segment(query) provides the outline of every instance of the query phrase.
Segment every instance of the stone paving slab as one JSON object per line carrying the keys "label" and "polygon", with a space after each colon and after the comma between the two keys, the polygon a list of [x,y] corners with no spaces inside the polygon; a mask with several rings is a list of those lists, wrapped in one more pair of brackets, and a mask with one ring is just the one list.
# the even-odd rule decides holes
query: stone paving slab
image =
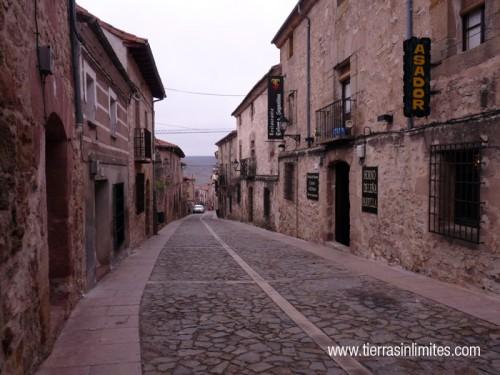
{"label": "stone paving slab", "polygon": [[[178,231],[167,243],[146,287],[141,307],[141,345],[144,375],[163,374],[258,374],[343,374],[342,370],[328,357],[320,347],[287,317],[257,285],[250,283],[249,278],[220,245],[214,246],[209,238],[213,238],[197,218],[191,218],[182,225],[190,230]],[[189,247],[183,245],[183,237],[189,240],[191,233],[198,233],[198,242]],[[186,270],[200,270],[200,263],[205,270],[189,274]],[[204,243],[210,244],[206,248],[199,245]]]}
{"label": "stone paving slab", "polygon": [[37,375],[141,375],[141,368],[139,326],[139,307],[143,291],[158,256],[165,243],[181,224],[181,221],[169,224],[159,234],[146,241],[129,256],[86,295],[78,303],[57,340],[51,354],[38,370]]}
{"label": "stone paving slab", "polygon": [[[482,353],[481,358],[444,358],[438,359],[418,358],[358,358],[362,364],[379,374],[398,374],[402,373],[421,374],[435,373],[500,374],[500,326],[491,323],[368,276],[356,274],[309,253],[301,254],[303,250],[275,240],[271,240],[266,236],[259,236],[253,231],[218,220],[207,220],[220,237],[226,242],[252,267],[261,274],[269,277],[288,275],[291,270],[297,271],[295,280],[286,282],[271,282],[272,286],[296,308],[341,345],[361,345],[365,343],[380,345],[396,345],[413,342],[425,345],[432,343],[437,345],[460,346],[480,345]],[[241,239],[252,237],[252,245]]]}

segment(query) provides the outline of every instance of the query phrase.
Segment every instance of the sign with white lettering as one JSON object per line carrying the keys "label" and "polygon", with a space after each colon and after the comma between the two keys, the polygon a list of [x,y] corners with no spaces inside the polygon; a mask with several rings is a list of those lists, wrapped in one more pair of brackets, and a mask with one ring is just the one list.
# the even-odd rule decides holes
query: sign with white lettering
{"label": "sign with white lettering", "polygon": [[283,107],[284,103],[283,94],[283,76],[269,76],[268,81],[268,139],[283,139],[283,135],[280,128],[279,120],[279,116],[282,116],[284,111]]}
{"label": "sign with white lettering", "polygon": [[319,174],[317,173],[308,173],[307,176],[307,198],[313,200],[318,200],[319,198]]}
{"label": "sign with white lettering", "polygon": [[362,172],[362,211],[377,214],[378,210],[378,167],[363,167]]}
{"label": "sign with white lettering", "polygon": [[431,56],[430,58],[431,42],[430,38],[419,38],[413,37],[404,41],[404,115],[407,117],[422,117],[430,115],[430,80],[431,82],[430,70]]}

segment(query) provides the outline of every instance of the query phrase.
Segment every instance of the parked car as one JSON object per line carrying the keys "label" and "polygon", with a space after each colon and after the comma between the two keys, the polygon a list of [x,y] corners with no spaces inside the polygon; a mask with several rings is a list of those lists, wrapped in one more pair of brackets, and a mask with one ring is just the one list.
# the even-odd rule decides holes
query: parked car
{"label": "parked car", "polygon": [[205,209],[203,205],[199,204],[197,204],[193,206],[193,208],[192,212],[195,213],[204,213]]}

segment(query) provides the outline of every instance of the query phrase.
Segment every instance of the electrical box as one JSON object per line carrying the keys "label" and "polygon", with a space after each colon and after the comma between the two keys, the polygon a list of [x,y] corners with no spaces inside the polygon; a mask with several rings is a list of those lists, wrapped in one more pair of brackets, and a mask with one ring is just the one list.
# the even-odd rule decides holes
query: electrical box
{"label": "electrical box", "polygon": [[45,76],[53,74],[54,67],[53,64],[54,64],[54,60],[52,50],[50,46],[41,46],[38,48],[39,64],[39,70],[41,74]]}

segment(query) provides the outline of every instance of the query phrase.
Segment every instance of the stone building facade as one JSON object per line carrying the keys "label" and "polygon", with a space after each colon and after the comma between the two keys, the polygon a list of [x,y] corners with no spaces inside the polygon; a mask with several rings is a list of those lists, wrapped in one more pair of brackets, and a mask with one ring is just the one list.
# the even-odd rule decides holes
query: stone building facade
{"label": "stone building facade", "polygon": [[156,230],[156,218],[154,207],[154,188],[155,184],[153,163],[154,159],[154,102],[165,98],[166,94],[152,54],[148,40],[123,31],[101,21],[100,23],[107,37],[135,88],[127,110],[129,125],[129,153],[134,156],[129,159],[129,191],[133,193],[128,195],[127,202],[130,212],[129,220],[130,236],[130,246],[134,247],[153,234]]}
{"label": "stone building facade", "polygon": [[[0,8],[0,238],[0,357],[0,374],[22,375],[31,373],[34,367],[49,350],[66,317],[85,287],[83,239],[83,197],[79,129],[75,120],[74,91],[71,36],[69,18],[71,2],[19,2],[4,2]],[[49,45],[53,64],[40,64],[40,58],[47,55]]]}
{"label": "stone building facade", "polygon": [[233,161],[238,160],[237,132],[233,131],[215,143],[219,150],[216,152],[217,166],[215,189],[216,198],[215,207],[216,212],[219,217],[239,220],[241,216],[241,185],[239,181],[240,174],[238,170],[234,168]]}
{"label": "stone building facade", "polygon": [[267,136],[268,100],[267,85],[269,76],[276,76],[281,74],[281,67],[277,65],[271,68],[254,86],[231,115],[237,119],[237,129],[216,143],[218,150],[217,154],[219,179],[218,190],[219,208],[222,216],[242,221],[252,222],[256,225],[267,228],[276,230],[278,222],[277,190],[278,172],[278,142],[268,141]]}
{"label": "stone building facade", "polygon": [[185,198],[183,192],[183,178],[181,158],[186,156],[180,147],[174,144],[158,139],[156,139],[155,150],[156,148],[155,163],[155,182],[156,196],[156,212],[159,228],[172,221],[183,217],[187,214]]}
{"label": "stone building facade", "polygon": [[111,266],[129,244],[128,231],[128,211],[125,199],[130,196],[128,163],[131,157],[129,143],[129,124],[127,110],[130,100],[135,88],[126,71],[106,37],[98,19],[81,8],[78,8],[78,30],[82,43],[81,75],[84,123],[82,138],[82,162],[85,168],[86,213],[85,238],[86,252],[87,286],[91,287],[110,270]]}
{"label": "stone building facade", "polygon": [[[148,128],[152,129],[153,117],[152,96],[165,97],[159,76],[149,75],[154,65],[147,42],[137,42],[144,47],[129,53],[138,59],[137,53],[148,53],[150,61],[140,63],[131,74],[123,63],[123,50],[116,48],[101,21],[72,2],[30,2],[20,1],[3,3],[0,9],[0,136],[0,277],[0,374],[31,374],[43,357],[48,354],[57,335],[76,302],[98,279],[125,248],[132,245],[130,231],[131,223],[127,201],[135,187],[130,181],[129,165],[134,163],[134,139],[131,135],[130,101],[141,93],[146,92]],[[136,78],[137,71],[146,78]],[[126,48],[138,47],[131,42]],[[154,88],[143,87],[145,82]]]}
{"label": "stone building facade", "polygon": [[[265,158],[256,164],[277,165],[278,180],[274,199],[275,230],[309,240],[325,243],[351,253],[402,267],[446,281],[500,294],[500,256],[498,242],[500,199],[497,188],[500,178],[498,172],[499,155],[500,98],[498,90],[500,59],[500,31],[495,27],[500,21],[500,2],[485,0],[414,0],[414,36],[431,38],[431,111],[429,116],[408,121],[403,112],[403,47],[407,23],[405,7],[388,0],[367,3],[360,0],[301,0],[271,41],[280,49],[281,74],[284,80],[284,116],[288,126],[281,146],[274,159]],[[238,119],[238,140],[243,148],[237,159],[249,157],[254,134],[246,126],[247,115]],[[265,132],[268,123],[263,119],[258,128]],[[292,134],[300,134],[300,142],[296,142]],[[255,152],[260,159],[266,154]]]}

